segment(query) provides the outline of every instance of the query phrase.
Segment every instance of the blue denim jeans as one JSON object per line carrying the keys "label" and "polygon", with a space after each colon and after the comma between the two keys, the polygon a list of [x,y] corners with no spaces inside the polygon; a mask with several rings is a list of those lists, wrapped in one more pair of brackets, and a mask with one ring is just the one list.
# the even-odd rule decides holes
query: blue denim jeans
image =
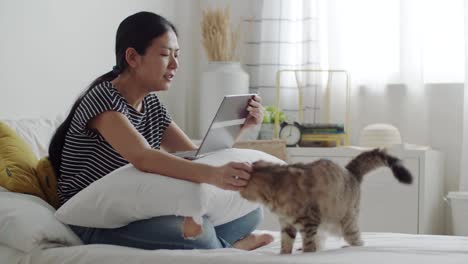
{"label": "blue denim jeans", "polygon": [[201,234],[188,238],[184,237],[184,217],[178,216],[162,216],[133,222],[124,227],[112,229],[83,227],[77,226],[70,226],[73,231],[80,237],[84,244],[110,244],[145,249],[210,249],[232,247],[232,244],[250,234],[258,225],[263,217],[261,209],[258,209],[242,217],[222,225],[214,227],[208,219],[204,216]]}

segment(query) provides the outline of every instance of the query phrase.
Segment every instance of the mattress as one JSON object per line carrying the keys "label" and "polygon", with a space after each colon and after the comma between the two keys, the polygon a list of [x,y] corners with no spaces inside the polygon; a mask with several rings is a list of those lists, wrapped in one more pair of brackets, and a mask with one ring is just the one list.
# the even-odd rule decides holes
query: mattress
{"label": "mattress", "polygon": [[24,253],[6,246],[2,244],[0,244],[0,264],[17,264],[21,263],[21,258],[22,260],[24,256],[25,257]]}
{"label": "mattress", "polygon": [[[386,233],[363,233],[365,245],[361,247],[343,247],[345,244],[342,239],[330,238],[326,242],[324,250],[314,253],[303,253],[297,249],[301,246],[300,241],[296,241],[294,254],[288,255],[279,255],[280,245],[280,235],[276,232],[271,232],[275,238],[273,243],[253,251],[246,251],[234,249],[198,250],[144,250],[108,245],[88,245],[69,247],[58,247],[50,245],[35,250],[27,255],[23,255],[20,263],[25,264],[89,264],[93,263],[108,264],[149,263],[165,264],[180,264],[184,263],[199,264],[221,263],[225,264],[240,263],[270,264],[275,263],[297,263],[318,264],[322,263],[333,264],[351,263],[364,264],[391,264],[421,263],[468,264],[468,237],[421,235]],[[10,258],[14,260],[16,255],[10,251]],[[0,258],[0,263],[10,263],[4,262]]]}

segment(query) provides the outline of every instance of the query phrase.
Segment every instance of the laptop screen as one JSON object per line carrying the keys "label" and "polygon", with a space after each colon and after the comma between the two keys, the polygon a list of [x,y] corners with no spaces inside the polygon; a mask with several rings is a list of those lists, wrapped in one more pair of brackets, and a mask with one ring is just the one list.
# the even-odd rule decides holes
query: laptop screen
{"label": "laptop screen", "polygon": [[197,155],[219,150],[223,149],[230,148],[234,145],[235,141],[239,134],[241,128],[244,123],[248,113],[246,109],[248,102],[255,94],[244,94],[242,95],[228,95],[224,97],[212,122],[199,148]]}

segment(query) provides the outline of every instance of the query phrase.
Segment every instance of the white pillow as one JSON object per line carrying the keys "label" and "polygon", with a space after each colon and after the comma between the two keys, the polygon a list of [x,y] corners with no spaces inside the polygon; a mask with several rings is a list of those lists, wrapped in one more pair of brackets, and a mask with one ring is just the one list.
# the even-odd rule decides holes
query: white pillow
{"label": "white pillow", "polygon": [[[75,195],[57,210],[56,217],[62,222],[73,225],[104,228],[116,228],[124,226],[134,221],[165,215],[174,215],[192,217],[198,223],[202,223],[202,216],[206,215],[215,226],[223,224],[236,219],[258,208],[258,204],[250,202],[241,197],[238,192],[224,190],[209,184],[198,184],[165,176],[143,172],[138,170],[131,165],[126,165],[93,183]],[[215,165],[222,165],[231,161],[250,162],[261,160],[284,164],[285,162],[269,154],[255,150],[243,149],[228,149],[199,159],[193,162]]]}
{"label": "white pillow", "polygon": [[41,199],[34,196],[19,193],[2,191],[0,194],[0,243],[10,247],[28,253],[36,247],[45,245],[50,243],[64,245],[62,246],[78,245],[82,244],[79,238],[74,234],[72,230],[57,220],[54,215],[55,210],[49,205]]}

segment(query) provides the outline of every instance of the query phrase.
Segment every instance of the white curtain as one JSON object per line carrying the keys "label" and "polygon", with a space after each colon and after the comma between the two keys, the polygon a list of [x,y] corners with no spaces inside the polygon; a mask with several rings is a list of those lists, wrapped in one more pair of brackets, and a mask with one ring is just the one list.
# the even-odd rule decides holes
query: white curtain
{"label": "white curtain", "polygon": [[[400,131],[404,141],[419,144],[428,144],[428,128],[427,103],[423,89],[422,40],[421,19],[422,13],[418,1],[410,1],[381,0],[377,1],[365,0],[346,1],[342,0],[330,0],[328,8],[328,27],[329,47],[328,51],[329,67],[345,69],[350,72],[352,77],[351,140],[352,144],[359,144],[359,132],[365,126],[372,123],[389,123],[397,127]],[[418,126],[412,126],[416,121]]]}
{"label": "white curtain", "polygon": [[404,142],[422,145],[430,145],[430,129],[429,102],[425,84],[430,83],[450,83],[463,82],[464,61],[459,54],[463,54],[463,26],[462,1],[456,0],[445,1],[439,0],[381,0],[377,1],[369,0],[329,0],[328,20],[329,46],[328,53],[329,67],[346,69],[351,72],[353,88],[352,107],[352,142],[358,143],[359,131],[366,125],[372,123],[389,123],[399,128]]}
{"label": "white curtain", "polygon": [[[467,85],[466,80],[468,80],[468,67],[466,67],[465,72],[464,102],[463,113],[463,138],[461,155],[460,176],[460,188],[459,186],[460,191],[468,191],[468,98]],[[468,66],[468,0],[464,0],[464,15],[465,21],[464,19],[465,31],[464,29],[465,37],[465,43],[464,41],[465,49],[465,62]]]}
{"label": "white curtain", "polygon": [[[251,2],[251,16],[244,20],[246,31],[243,56],[243,63],[250,76],[250,90],[260,94],[264,101],[264,105],[274,105],[275,99],[276,72],[282,69],[321,68],[323,63],[320,52],[324,44],[321,39],[320,16],[322,5],[320,0],[259,0]],[[296,80],[294,74],[283,74],[281,84],[281,106],[292,118],[298,114],[298,93]],[[301,83],[305,90],[311,93],[317,92],[316,81],[309,78],[304,78]],[[304,97],[310,100],[315,98],[306,94]]]}
{"label": "white curtain", "polygon": [[[425,83],[455,83],[464,81],[464,58],[459,55],[464,53],[463,18],[463,0],[309,0],[277,0],[273,1],[254,1],[252,8],[254,16],[246,21],[249,30],[244,61],[251,78],[251,89],[260,93],[267,104],[274,102],[274,77],[277,70],[296,67],[339,69],[348,71],[351,75],[351,144],[358,144],[360,131],[366,125],[372,123],[389,123],[399,128],[404,142],[423,145],[430,145],[430,120],[427,94],[424,87]],[[282,84],[282,107],[293,108],[297,105],[295,83],[292,76]],[[335,103],[331,108],[341,107],[340,103]]]}

